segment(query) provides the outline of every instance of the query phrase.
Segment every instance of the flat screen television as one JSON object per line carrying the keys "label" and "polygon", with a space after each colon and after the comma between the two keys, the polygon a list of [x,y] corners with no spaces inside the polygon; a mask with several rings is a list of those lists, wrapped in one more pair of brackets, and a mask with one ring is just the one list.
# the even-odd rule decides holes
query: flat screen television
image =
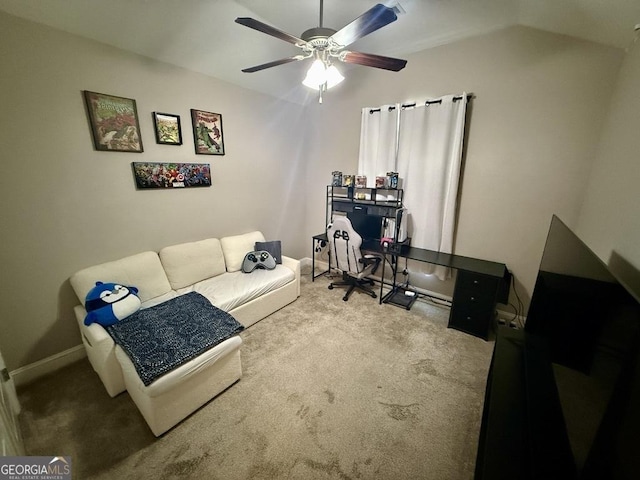
{"label": "flat screen television", "polygon": [[525,332],[546,338],[549,344],[555,379],[576,468],[580,479],[623,479],[640,478],[640,305],[637,292],[631,292],[614,276],[610,270],[558,217],[554,216],[551,223],[526,321]]}

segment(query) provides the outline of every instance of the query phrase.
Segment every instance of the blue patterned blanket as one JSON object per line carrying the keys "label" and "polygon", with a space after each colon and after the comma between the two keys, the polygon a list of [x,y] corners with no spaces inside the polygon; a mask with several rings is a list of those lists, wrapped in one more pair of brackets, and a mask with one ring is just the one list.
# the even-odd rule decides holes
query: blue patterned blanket
{"label": "blue patterned blanket", "polygon": [[128,355],[145,385],[149,385],[159,377],[199,355],[205,351],[242,331],[244,327],[229,314],[212,305],[204,296],[195,292],[190,292],[149,308],[140,310],[132,315],[106,328],[114,340]]}

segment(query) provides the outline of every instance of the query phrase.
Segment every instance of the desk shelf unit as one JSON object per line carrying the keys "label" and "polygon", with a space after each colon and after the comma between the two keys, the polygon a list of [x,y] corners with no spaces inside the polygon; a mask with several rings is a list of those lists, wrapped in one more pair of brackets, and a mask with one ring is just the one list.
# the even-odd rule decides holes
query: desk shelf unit
{"label": "desk shelf unit", "polygon": [[368,188],[348,186],[338,186],[328,185],[326,195],[326,212],[325,225],[329,224],[334,212],[350,213],[356,211],[363,211],[370,215],[374,215],[387,218],[396,218],[397,211],[403,207],[403,189],[379,188]]}
{"label": "desk shelf unit", "polygon": [[[393,188],[376,188],[326,185],[325,228],[332,220],[334,213],[347,214],[354,212],[360,212],[384,218],[383,227],[387,226],[390,220],[396,223],[391,236],[392,240],[398,238],[401,227],[398,214],[403,211],[403,189]],[[312,236],[313,246],[312,264],[314,271],[311,279],[316,279],[315,270],[315,254],[317,245],[324,246],[328,241],[325,233]],[[374,243],[379,247],[379,238],[374,239],[364,239],[365,243]],[[328,271],[332,270],[330,258]]]}

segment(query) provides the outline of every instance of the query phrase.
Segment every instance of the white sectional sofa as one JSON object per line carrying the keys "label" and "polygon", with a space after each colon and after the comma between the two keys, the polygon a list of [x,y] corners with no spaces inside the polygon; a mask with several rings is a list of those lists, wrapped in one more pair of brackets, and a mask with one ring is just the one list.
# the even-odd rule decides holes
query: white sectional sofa
{"label": "white sectional sofa", "polygon": [[295,300],[300,294],[300,261],[284,256],[274,270],[256,269],[250,273],[243,273],[241,269],[245,254],[254,250],[255,242],[265,242],[263,234],[257,231],[241,235],[209,239],[165,247],[159,252],[148,251],[117,260],[85,268],[72,276],[69,280],[82,305],[75,306],[75,313],[90,363],[99,376],[110,396],[114,396],[127,390],[156,436],[164,432],[241,378],[240,346],[243,340],[237,335],[223,342],[145,386],[128,356],[113,340],[107,331],[99,324],[83,325],[86,314],[84,306],[86,296],[97,281],[117,283],[137,288],[143,309],[156,305],[183,294],[194,291],[203,295],[215,306],[229,313],[246,328]]}

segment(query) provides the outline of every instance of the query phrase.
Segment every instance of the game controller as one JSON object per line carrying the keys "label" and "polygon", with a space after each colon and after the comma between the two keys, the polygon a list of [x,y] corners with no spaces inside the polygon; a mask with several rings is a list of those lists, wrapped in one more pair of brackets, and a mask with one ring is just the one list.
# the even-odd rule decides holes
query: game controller
{"label": "game controller", "polygon": [[275,269],[276,265],[276,261],[270,253],[266,251],[255,251],[247,253],[243,261],[242,268],[243,273],[250,273],[257,268],[270,270]]}

